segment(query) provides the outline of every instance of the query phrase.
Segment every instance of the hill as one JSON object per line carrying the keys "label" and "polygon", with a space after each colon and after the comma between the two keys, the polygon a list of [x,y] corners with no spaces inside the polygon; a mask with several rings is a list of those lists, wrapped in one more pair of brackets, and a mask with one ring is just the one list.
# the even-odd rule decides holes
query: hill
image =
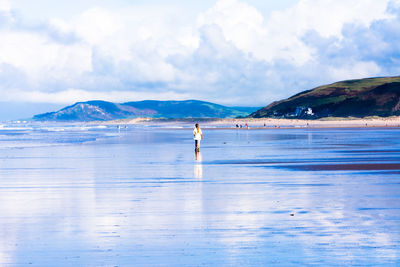
{"label": "hill", "polygon": [[97,100],[96,101],[80,102],[74,104],[66,107],[58,111],[35,115],[33,119],[39,121],[101,121],[141,117],[166,118],[230,118],[242,116],[247,116],[259,108],[235,107],[228,107],[208,102],[195,100],[177,101],[160,101],[150,100],[122,103],[121,104]]}
{"label": "hill", "polygon": [[400,115],[400,76],[392,77],[372,78],[343,81],[318,87],[314,89],[305,91],[295,95],[287,99],[275,102],[249,115],[249,117],[258,118],[264,117],[285,118],[305,118],[340,117],[355,117],[378,116],[386,117],[387,116]]}

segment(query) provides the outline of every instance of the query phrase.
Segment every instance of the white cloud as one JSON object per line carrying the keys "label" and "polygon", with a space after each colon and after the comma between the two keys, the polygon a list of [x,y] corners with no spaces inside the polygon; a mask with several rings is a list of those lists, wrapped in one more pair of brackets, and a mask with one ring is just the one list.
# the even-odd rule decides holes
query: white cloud
{"label": "white cloud", "polygon": [[0,24],[3,23],[12,22],[13,20],[12,14],[11,13],[12,9],[11,2],[10,0],[0,0]]}
{"label": "white cloud", "polygon": [[380,68],[379,67],[376,63],[372,62],[355,62],[353,63],[349,62],[345,65],[347,66],[336,67],[332,66],[328,67],[328,72],[333,79],[337,81],[342,80],[359,78],[366,77],[373,77],[377,76],[380,72]]}
{"label": "white cloud", "polygon": [[64,45],[49,41],[46,37],[34,33],[11,31],[1,31],[0,40],[0,62],[9,64],[23,71],[29,78],[32,84],[45,83],[52,80],[57,79],[65,81],[79,77],[83,72],[91,70],[91,52],[90,48],[82,44]]}
{"label": "white cloud", "polygon": [[6,13],[11,11],[11,4],[10,0],[0,0],[0,12],[6,12]]}
{"label": "white cloud", "polygon": [[348,23],[357,24],[368,27],[373,21],[392,17],[386,13],[387,6],[390,0],[382,0],[378,1],[372,0],[321,0],[317,1],[309,0],[300,0],[298,4],[283,11],[278,11],[273,13],[271,18],[268,23],[268,28],[275,28],[288,34],[302,35],[308,31],[313,30],[317,32],[323,37],[340,36],[344,25]]}
{"label": "white cloud", "polygon": [[97,8],[92,8],[86,11],[78,17],[78,19],[73,22],[75,30],[80,37],[87,42],[92,45],[100,45],[105,39],[112,38],[123,26],[123,24],[119,17],[109,11],[105,9],[96,7]]}
{"label": "white cloud", "polygon": [[319,1],[301,0],[293,7],[280,11],[272,12],[271,16],[266,18],[255,8],[243,2],[236,0],[219,0],[214,7],[199,15],[198,25],[217,25],[222,29],[225,39],[230,41],[240,50],[259,59],[271,62],[275,60],[286,60],[298,66],[303,64],[312,59],[314,51],[303,43],[301,39],[303,35],[309,31],[315,31],[323,37],[342,36],[341,31],[347,23],[359,24],[368,27],[373,21],[390,18],[386,11],[389,0],[376,1],[372,0],[345,0],[323,0]]}
{"label": "white cloud", "polygon": [[180,94],[170,91],[166,91],[161,93],[157,92],[151,92],[147,91],[143,92],[121,91],[88,91],[80,89],[68,89],[63,91],[53,92],[32,91],[14,90],[0,91],[2,97],[2,101],[11,102],[18,102],[22,99],[28,103],[47,103],[68,104],[81,101],[98,100],[103,100],[105,99],[109,101],[120,102],[125,102],[129,100],[133,101],[153,99],[158,100],[172,100],[170,99],[179,100],[190,99],[190,95],[184,93]]}
{"label": "white cloud", "polygon": [[299,36],[280,31],[281,22],[274,24],[270,22],[269,18],[265,19],[261,13],[253,7],[243,2],[236,0],[219,0],[214,7],[199,15],[198,22],[199,27],[206,25],[217,25],[221,30],[226,40],[232,42],[237,48],[253,58],[270,62],[283,59],[290,61],[295,64],[301,65],[310,59],[310,55],[311,51],[298,39]]}
{"label": "white cloud", "polygon": [[257,9],[243,2],[239,2],[235,0],[220,0],[211,8],[198,16],[198,27],[200,28],[205,25],[217,25],[222,29],[225,39],[232,42],[240,49],[247,52],[252,52],[252,49],[260,37],[264,36],[266,30],[263,26],[264,18]]}
{"label": "white cloud", "polygon": [[[346,0],[299,0],[297,4],[279,11],[264,13],[242,0],[219,0],[212,6],[194,16],[182,7],[162,5],[128,5],[120,9],[108,9],[99,5],[68,18],[54,17],[47,21],[31,22],[15,15],[9,1],[0,0],[0,13],[8,14],[5,22],[0,20],[0,82],[1,97],[13,102],[22,99],[27,101],[63,103],[93,99],[127,101],[147,98],[160,99],[198,98],[228,104],[261,105],[326,82],[351,78],[391,74],[397,70],[392,62],[399,62],[400,58],[395,52],[398,46],[397,36],[400,11],[387,12],[389,2],[394,10],[400,1]],[[16,80],[23,76],[23,82],[10,82],[14,74]]]}

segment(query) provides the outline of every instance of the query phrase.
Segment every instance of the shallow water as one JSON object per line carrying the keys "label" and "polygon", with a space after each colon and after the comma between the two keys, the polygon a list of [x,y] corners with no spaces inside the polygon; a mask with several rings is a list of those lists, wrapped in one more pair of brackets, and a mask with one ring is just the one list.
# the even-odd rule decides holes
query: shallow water
{"label": "shallow water", "polygon": [[205,138],[201,145],[201,153],[195,156],[191,128],[171,129],[131,126],[119,129],[114,127],[75,125],[7,125],[0,128],[0,266],[229,266],[366,265],[373,266],[400,265],[400,129],[321,129],[203,130]]}

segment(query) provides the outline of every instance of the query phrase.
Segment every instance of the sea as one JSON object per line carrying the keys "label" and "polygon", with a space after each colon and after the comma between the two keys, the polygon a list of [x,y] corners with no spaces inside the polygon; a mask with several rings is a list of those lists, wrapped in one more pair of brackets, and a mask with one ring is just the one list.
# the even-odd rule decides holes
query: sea
{"label": "sea", "polygon": [[247,129],[201,125],[204,137],[199,153],[194,152],[193,125],[185,123],[152,125],[114,125],[10,122],[0,124],[0,266],[272,266],[400,266],[400,128],[314,128],[306,127]]}

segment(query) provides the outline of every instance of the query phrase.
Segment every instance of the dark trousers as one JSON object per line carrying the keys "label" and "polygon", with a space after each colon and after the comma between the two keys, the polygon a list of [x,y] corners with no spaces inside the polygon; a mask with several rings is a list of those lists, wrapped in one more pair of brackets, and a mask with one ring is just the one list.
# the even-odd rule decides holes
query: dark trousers
{"label": "dark trousers", "polygon": [[195,142],[195,149],[199,149],[199,141],[198,140],[194,140]]}

